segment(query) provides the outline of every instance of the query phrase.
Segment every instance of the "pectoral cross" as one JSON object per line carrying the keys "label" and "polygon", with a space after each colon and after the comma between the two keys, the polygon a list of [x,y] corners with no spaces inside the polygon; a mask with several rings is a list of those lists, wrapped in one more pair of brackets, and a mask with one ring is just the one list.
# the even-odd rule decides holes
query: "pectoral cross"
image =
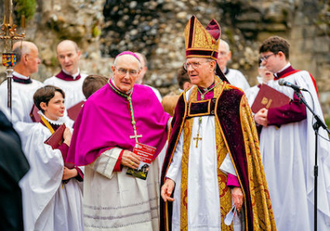
{"label": "pectoral cross", "polygon": [[198,141],[203,139],[200,137],[199,138],[199,134],[198,132],[197,137],[194,137],[193,140],[196,140],[196,148],[198,148]]}
{"label": "pectoral cross", "polygon": [[137,135],[137,132],[135,128],[134,130],[134,135],[131,135],[130,138],[131,139],[135,138],[136,143],[138,143],[138,139],[136,138],[140,138],[143,136],[141,135]]}

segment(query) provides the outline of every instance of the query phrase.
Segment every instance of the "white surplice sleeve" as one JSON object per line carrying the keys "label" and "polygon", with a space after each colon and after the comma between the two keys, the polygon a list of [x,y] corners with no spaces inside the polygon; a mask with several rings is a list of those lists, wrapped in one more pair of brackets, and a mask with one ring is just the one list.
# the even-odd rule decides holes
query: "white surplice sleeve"
{"label": "white surplice sleeve", "polygon": [[106,177],[110,179],[113,177],[113,171],[115,166],[117,162],[121,152],[124,149],[118,148],[117,147],[115,148],[109,149],[103,152],[93,163],[89,165],[93,170]]}

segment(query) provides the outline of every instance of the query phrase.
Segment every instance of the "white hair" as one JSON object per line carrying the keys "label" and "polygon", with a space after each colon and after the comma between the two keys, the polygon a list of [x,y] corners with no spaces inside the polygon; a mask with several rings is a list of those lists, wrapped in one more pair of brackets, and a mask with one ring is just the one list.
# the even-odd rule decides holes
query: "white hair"
{"label": "white hair", "polygon": [[[120,57],[125,56],[123,55],[119,56],[118,56],[115,58],[113,66],[116,67],[117,61]],[[138,64],[138,68],[140,71],[141,67],[141,64],[139,60],[137,58]]]}
{"label": "white hair", "polygon": [[230,47],[228,43],[225,41],[221,39],[220,38],[219,45],[220,47],[220,43],[223,43],[225,46],[227,54],[230,50]]}

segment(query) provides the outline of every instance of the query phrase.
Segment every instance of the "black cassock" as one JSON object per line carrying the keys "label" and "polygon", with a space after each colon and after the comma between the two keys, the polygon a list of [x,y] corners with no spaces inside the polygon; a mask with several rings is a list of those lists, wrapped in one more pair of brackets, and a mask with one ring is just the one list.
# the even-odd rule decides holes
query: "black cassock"
{"label": "black cassock", "polygon": [[0,230],[13,231],[23,230],[22,199],[22,194],[19,185],[20,179],[26,174],[30,167],[26,158],[21,148],[21,142],[19,137],[13,128],[10,122],[0,110]]}

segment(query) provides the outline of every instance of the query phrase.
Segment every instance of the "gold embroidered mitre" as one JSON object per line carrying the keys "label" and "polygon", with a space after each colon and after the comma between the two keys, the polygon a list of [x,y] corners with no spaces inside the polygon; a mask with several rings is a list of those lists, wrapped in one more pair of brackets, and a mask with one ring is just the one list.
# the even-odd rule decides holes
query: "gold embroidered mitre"
{"label": "gold embroidered mitre", "polygon": [[216,20],[212,19],[205,29],[195,16],[192,16],[187,24],[185,28],[185,40],[186,58],[193,58],[191,57],[200,58],[210,58],[216,60],[218,56],[218,52],[219,40],[221,33],[221,29],[219,25]]}

